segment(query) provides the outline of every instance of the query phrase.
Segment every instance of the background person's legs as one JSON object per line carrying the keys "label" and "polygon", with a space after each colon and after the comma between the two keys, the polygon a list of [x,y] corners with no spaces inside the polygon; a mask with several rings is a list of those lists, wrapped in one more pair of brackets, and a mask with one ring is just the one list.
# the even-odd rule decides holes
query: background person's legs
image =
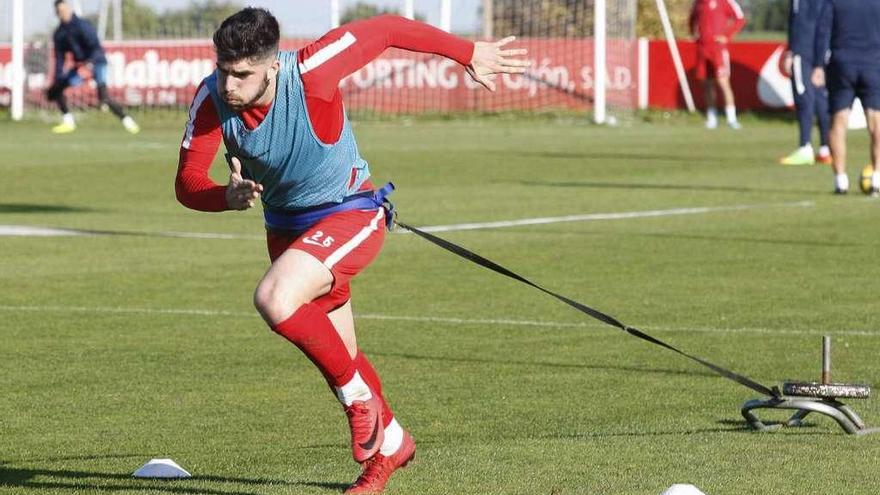
{"label": "background person's legs", "polygon": [[847,108],[837,112],[833,115],[829,135],[829,142],[831,147],[833,162],[833,170],[835,178],[835,193],[841,194],[847,192],[849,188],[849,182],[846,172],[846,135],[848,124],[850,110]]}
{"label": "background person's legs", "polygon": [[849,191],[849,180],[846,174],[846,162],[847,158],[846,137],[850,110],[856,96],[856,89],[859,85],[859,79],[858,67],[851,64],[844,64],[837,61],[833,58],[826,68],[826,86],[828,90],[828,100],[829,110],[832,114],[829,138],[833,161],[832,165],[834,176],[834,192],[841,195]]}
{"label": "background person's legs", "polygon": [[[811,142],[812,125],[815,112],[817,107],[816,102],[817,91],[809,79],[809,74],[806,74],[802,58],[798,55],[793,55],[791,82],[799,131],[797,149],[779,160],[782,165],[813,165],[816,159]],[[827,101],[825,105],[827,113]],[[828,119],[826,115],[826,127]],[[813,68],[808,66],[807,70]],[[827,140],[827,129],[825,137]]]}
{"label": "background person's legs", "polygon": [[871,142],[871,163],[874,171],[872,177],[872,194],[877,195],[880,191],[880,110],[869,108],[865,110]]}
{"label": "background person's legs", "polygon": [[732,89],[729,76],[727,77],[718,77],[718,84],[721,89],[725,106],[725,112],[728,125],[732,128],[736,129],[740,128],[737,117],[733,90]]}
{"label": "background person's legs", "polygon": [[[828,92],[827,88],[823,87],[818,88],[814,87],[814,102],[816,118],[819,130],[820,146],[817,157],[823,164],[832,164],[831,154],[829,146],[829,139],[830,123],[831,117],[829,111]],[[812,82],[808,76],[807,81],[812,87]]]}
{"label": "background person's legs", "polygon": [[67,133],[72,132],[76,129],[76,125],[74,117],[70,111],[64,91],[73,84],[71,82],[77,82],[78,76],[75,71],[71,71],[61,78],[56,80],[46,92],[47,99],[56,103],[62,114],[62,123],[52,128],[52,133]]}
{"label": "background person's legs", "polygon": [[107,88],[107,63],[102,64],[97,64],[94,68],[93,76],[97,86],[97,93],[100,105],[106,105],[115,116],[120,119],[126,130],[133,134],[139,133],[140,129],[136,122],[130,116],[126,115],[121,105],[110,97]]}
{"label": "background person's legs", "polygon": [[704,92],[706,105],[706,128],[713,129],[717,127],[717,116],[716,99],[715,80],[711,78],[708,78],[703,81]]}

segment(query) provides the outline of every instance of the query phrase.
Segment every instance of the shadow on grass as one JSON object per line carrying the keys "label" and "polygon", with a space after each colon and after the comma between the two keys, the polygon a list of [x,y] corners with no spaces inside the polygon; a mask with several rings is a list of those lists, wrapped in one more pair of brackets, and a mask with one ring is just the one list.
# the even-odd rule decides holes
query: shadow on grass
{"label": "shadow on grass", "polygon": [[[337,492],[347,488],[349,484],[317,481],[293,481],[262,478],[246,478],[205,475],[196,475],[189,479],[175,480],[148,480],[136,479],[127,474],[40,468],[14,467],[4,461],[0,461],[0,488],[13,487],[36,490],[50,489],[77,492],[87,490],[91,493],[129,491],[161,492],[171,494],[244,495],[256,495],[261,492],[243,491],[233,487],[227,490],[207,488],[200,485],[206,482],[221,484],[233,484],[263,487],[277,486],[310,487],[320,488]],[[53,458],[59,460],[84,460],[126,457],[136,457],[132,455],[117,456],[113,455]]]}
{"label": "shadow on grass", "polygon": [[386,357],[395,357],[407,359],[449,362],[484,364],[494,364],[520,366],[560,368],[615,371],[621,371],[658,374],[715,377],[715,373],[693,370],[682,370],[618,366],[594,365],[571,363],[546,362],[536,361],[521,361],[506,359],[500,360],[481,358],[473,358],[442,356],[433,356],[405,353],[371,352],[371,355]]}
{"label": "shadow on grass", "polygon": [[619,189],[628,191],[637,190],[693,191],[698,192],[723,192],[746,193],[764,193],[801,194],[816,195],[822,191],[810,190],[763,188],[757,188],[738,186],[732,186],[701,184],[672,184],[638,183],[604,182],[590,181],[516,181],[520,185],[565,188],[602,189]]}
{"label": "shadow on grass", "polygon": [[[716,422],[720,426],[713,428],[702,428],[678,430],[637,431],[577,433],[558,435],[547,435],[540,438],[592,439],[597,438],[626,437],[648,437],[694,435],[712,433],[732,433],[761,435],[770,433],[760,432],[754,429],[744,420],[721,419]],[[828,435],[829,431],[813,430],[811,431],[798,431],[798,434],[811,435]],[[811,423],[795,428],[786,428],[787,431],[795,431],[809,428],[814,429],[817,425]],[[774,422],[766,422],[766,424],[777,424]]]}
{"label": "shadow on grass", "polygon": [[89,208],[74,207],[61,205],[39,204],[15,203],[0,203],[0,214],[41,213],[78,213],[95,211]]}

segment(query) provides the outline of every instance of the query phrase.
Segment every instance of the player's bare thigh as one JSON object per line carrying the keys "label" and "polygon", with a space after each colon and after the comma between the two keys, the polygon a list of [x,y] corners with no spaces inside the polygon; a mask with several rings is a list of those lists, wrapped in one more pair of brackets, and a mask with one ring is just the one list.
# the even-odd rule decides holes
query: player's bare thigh
{"label": "player's bare thigh", "polygon": [[288,249],[274,261],[255,289],[254,304],[266,322],[270,325],[278,324],[288,318],[301,306],[329,292],[333,282],[331,271],[320,261],[309,253],[295,249]]}

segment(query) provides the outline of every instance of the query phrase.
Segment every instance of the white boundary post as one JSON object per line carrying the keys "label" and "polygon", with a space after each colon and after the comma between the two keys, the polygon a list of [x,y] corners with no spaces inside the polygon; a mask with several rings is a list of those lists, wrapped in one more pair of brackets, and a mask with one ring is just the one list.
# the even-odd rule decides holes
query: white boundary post
{"label": "white boundary post", "polygon": [[24,102],[24,84],[25,80],[24,67],[24,11],[23,0],[13,0],[12,7],[12,73],[11,104],[10,113],[13,120],[18,121],[23,118]]}
{"label": "white boundary post", "polygon": [[107,31],[107,24],[108,12],[110,4],[110,0],[102,0],[99,9],[97,32],[98,32],[99,39],[104,40],[106,39]]}
{"label": "white boundary post", "polygon": [[406,0],[404,6],[404,17],[411,19],[415,19],[414,0]]}
{"label": "white boundary post", "polygon": [[339,27],[340,23],[340,7],[339,0],[330,0],[330,20],[331,28],[335,28]]}
{"label": "white boundary post", "polygon": [[122,10],[122,0],[113,0],[113,32],[114,41],[122,41],[123,37]]}
{"label": "white boundary post", "polygon": [[647,109],[649,104],[649,86],[650,82],[649,69],[649,40],[643,36],[638,39],[638,100],[637,105],[638,109],[643,110]]}
{"label": "white boundary post", "polygon": [[682,92],[684,96],[688,111],[692,113],[696,111],[691,91],[686,76],[675,39],[664,0],[656,0],[658,10],[660,15],[665,37],[667,42]]}
{"label": "white boundary post", "polygon": [[598,124],[603,124],[606,120],[606,4],[605,0],[595,0],[594,9],[594,55],[593,59],[594,87],[594,121]]}
{"label": "white boundary post", "polygon": [[483,38],[489,40],[493,38],[494,34],[494,14],[493,10],[494,4],[494,0],[483,0]]}
{"label": "white boundary post", "polygon": [[452,13],[451,4],[451,0],[441,0],[440,9],[440,28],[447,32],[451,32]]}

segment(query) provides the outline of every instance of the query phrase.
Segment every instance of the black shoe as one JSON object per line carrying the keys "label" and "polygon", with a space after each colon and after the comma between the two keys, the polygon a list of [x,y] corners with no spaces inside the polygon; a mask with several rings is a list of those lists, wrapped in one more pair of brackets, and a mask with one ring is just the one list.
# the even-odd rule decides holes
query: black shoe
{"label": "black shoe", "polygon": [[845,195],[848,193],[848,189],[845,189],[835,188],[834,193],[836,195]]}

